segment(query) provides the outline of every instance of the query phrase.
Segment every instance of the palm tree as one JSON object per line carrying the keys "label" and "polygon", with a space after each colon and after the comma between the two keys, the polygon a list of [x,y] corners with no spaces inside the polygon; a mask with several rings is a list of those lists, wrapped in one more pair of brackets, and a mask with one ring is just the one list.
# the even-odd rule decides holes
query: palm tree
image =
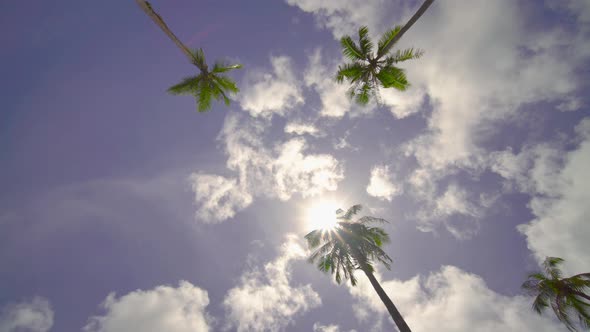
{"label": "palm tree", "polygon": [[543,264],[544,271],[529,274],[528,279],[522,284],[522,288],[531,295],[535,296],[532,307],[534,311],[540,314],[550,305],[558,319],[565,324],[570,331],[577,331],[571,319],[572,315],[577,316],[581,326],[584,328],[590,328],[590,296],[583,291],[590,288],[590,273],[586,273],[578,274],[568,278],[562,278],[562,273],[558,266],[565,260],[557,257],[547,257]]}
{"label": "palm tree", "polygon": [[343,277],[351,282],[354,287],[358,283],[354,274],[354,270],[362,270],[369,279],[372,285],[386,307],[398,328],[402,332],[407,332],[411,331],[404,319],[375,277],[373,265],[374,262],[382,262],[389,270],[392,260],[381,248],[383,244],[389,242],[389,236],[382,228],[369,226],[373,223],[388,223],[384,219],[367,216],[362,217],[353,222],[351,218],[361,210],[361,205],[354,205],[345,212],[340,209],[335,213],[338,220],[337,226],[329,230],[314,230],[305,236],[309,248],[315,251],[308,258],[310,263],[316,264],[319,270],[333,274],[337,283],[341,283]]}
{"label": "palm tree", "polygon": [[212,99],[223,100],[227,106],[230,104],[229,93],[237,93],[239,90],[235,82],[230,78],[221,74],[233,69],[243,68],[241,64],[228,65],[222,62],[216,62],[211,71],[206,63],[203,50],[199,49],[192,51],[178,39],[168,27],[161,17],[155,12],[149,2],[142,0],[135,0],[142,9],[160,28],[175,44],[185,55],[191,63],[197,67],[200,71],[199,75],[184,78],[183,81],[169,88],[168,92],[176,95],[181,94],[188,94],[192,95],[196,98],[198,111],[203,112],[210,109]]}
{"label": "palm tree", "polygon": [[426,0],[417,11],[404,26],[396,26],[392,29],[384,33],[378,43],[377,51],[373,54],[373,44],[368,37],[368,28],[364,26],[359,29],[359,44],[355,43],[349,35],[340,39],[343,55],[352,62],[339,66],[336,78],[337,82],[341,83],[346,79],[352,85],[348,92],[349,96],[355,99],[358,104],[366,105],[369,101],[372,94],[379,104],[378,90],[380,86],[384,88],[394,88],[403,92],[409,87],[409,83],[403,70],[397,67],[397,63],[421,57],[423,53],[422,50],[410,48],[390,54],[390,50],[395,44],[423,14],[435,0]]}

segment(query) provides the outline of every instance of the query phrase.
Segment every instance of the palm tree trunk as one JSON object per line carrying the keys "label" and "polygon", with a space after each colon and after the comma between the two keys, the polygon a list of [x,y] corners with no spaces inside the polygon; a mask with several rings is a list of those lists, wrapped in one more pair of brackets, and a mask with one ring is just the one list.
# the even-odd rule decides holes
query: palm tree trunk
{"label": "palm tree trunk", "polygon": [[380,285],[373,274],[369,269],[366,268],[362,270],[366,274],[375,290],[386,307],[398,328],[402,332],[411,332],[409,327],[403,318],[401,314],[397,309],[391,300]]}
{"label": "palm tree trunk", "polygon": [[379,58],[388,53],[391,48],[410,28],[425,12],[434,1],[435,0],[425,0],[424,2],[417,11],[410,19],[401,29],[395,37],[391,41],[383,50],[382,54],[379,54],[378,57]]}
{"label": "palm tree trunk", "polygon": [[136,2],[140,7],[154,22],[176,45],[186,56],[190,62],[196,65],[203,71],[203,68],[200,68],[196,62],[194,57],[192,53],[187,46],[182,43],[168,27],[162,18],[154,11],[149,2],[142,0],[136,0]]}

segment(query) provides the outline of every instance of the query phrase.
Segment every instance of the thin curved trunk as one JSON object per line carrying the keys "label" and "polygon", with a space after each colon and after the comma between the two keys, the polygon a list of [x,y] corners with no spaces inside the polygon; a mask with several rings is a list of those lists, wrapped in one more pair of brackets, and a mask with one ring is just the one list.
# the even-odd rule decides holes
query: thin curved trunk
{"label": "thin curved trunk", "polygon": [[372,285],[389,312],[400,332],[411,332],[409,327],[396,307],[375,278],[372,272],[367,269],[363,269],[363,271],[369,279]]}
{"label": "thin curved trunk", "polygon": [[149,2],[142,0],[136,0],[136,2],[143,11],[152,19],[154,23],[160,27],[160,28],[175,44],[185,55],[191,63],[197,65],[202,72],[205,68],[201,68],[196,62],[194,57],[192,53],[187,46],[182,43],[168,27],[162,18],[154,11]]}
{"label": "thin curved trunk", "polygon": [[379,54],[378,57],[379,58],[388,53],[391,48],[410,28],[425,12],[434,1],[435,0],[425,0],[424,2],[417,11],[410,19],[401,29],[395,37],[391,41],[383,50],[382,54]]}

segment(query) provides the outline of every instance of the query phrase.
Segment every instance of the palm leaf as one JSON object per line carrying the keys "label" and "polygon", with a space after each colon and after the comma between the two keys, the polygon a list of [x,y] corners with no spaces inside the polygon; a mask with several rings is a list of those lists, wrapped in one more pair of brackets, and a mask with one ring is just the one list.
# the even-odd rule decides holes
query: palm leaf
{"label": "palm leaf", "polygon": [[386,64],[391,64],[405,61],[413,59],[417,59],[421,57],[424,53],[424,51],[419,49],[409,48],[410,49],[401,50],[397,50],[393,55],[389,56],[385,59]]}
{"label": "palm leaf", "polygon": [[232,70],[237,69],[241,69],[243,66],[240,64],[228,65],[224,63],[220,62],[216,62],[213,68],[212,72],[215,73],[223,73]]}
{"label": "palm leaf", "polygon": [[341,41],[342,51],[345,56],[351,60],[356,61],[364,60],[365,58],[362,52],[352,39],[351,37],[347,36],[341,38]]}
{"label": "palm leaf", "polygon": [[403,28],[400,26],[395,26],[394,28],[388,31],[386,31],[380,39],[378,43],[378,45],[377,58],[381,58],[385,53],[388,46],[395,37],[400,31]]}
{"label": "palm leaf", "polygon": [[388,88],[392,87],[396,89],[401,91],[405,91],[409,87],[409,83],[403,70],[394,66],[389,66],[381,69],[376,76],[380,83],[382,84],[384,88]]}
{"label": "palm leaf", "polygon": [[353,63],[348,63],[338,67],[338,71],[336,76],[336,80],[338,83],[342,83],[345,77],[346,78],[353,83],[362,77],[364,67],[358,62]]}
{"label": "palm leaf", "polygon": [[205,81],[201,81],[199,87],[199,91],[196,97],[197,97],[197,108],[198,112],[204,112],[210,109],[211,107],[211,98],[213,94],[213,90],[209,82]]}
{"label": "palm leaf", "polygon": [[199,83],[201,79],[201,75],[193,76],[185,78],[179,83],[168,88],[168,92],[174,95],[193,94],[198,89]]}
{"label": "palm leaf", "polygon": [[368,29],[365,25],[359,29],[359,40],[360,50],[362,54],[365,59],[369,57],[372,52],[373,43],[371,41],[368,37]]}

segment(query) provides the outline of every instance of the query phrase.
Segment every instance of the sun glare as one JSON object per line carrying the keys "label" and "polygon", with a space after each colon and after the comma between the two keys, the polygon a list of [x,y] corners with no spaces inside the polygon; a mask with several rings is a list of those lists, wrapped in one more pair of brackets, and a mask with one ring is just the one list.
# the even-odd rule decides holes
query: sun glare
{"label": "sun glare", "polygon": [[341,207],[335,202],[323,200],[312,204],[307,210],[306,217],[307,228],[310,230],[320,229],[325,230],[329,230],[333,228],[337,225],[338,220],[336,217],[336,210]]}

